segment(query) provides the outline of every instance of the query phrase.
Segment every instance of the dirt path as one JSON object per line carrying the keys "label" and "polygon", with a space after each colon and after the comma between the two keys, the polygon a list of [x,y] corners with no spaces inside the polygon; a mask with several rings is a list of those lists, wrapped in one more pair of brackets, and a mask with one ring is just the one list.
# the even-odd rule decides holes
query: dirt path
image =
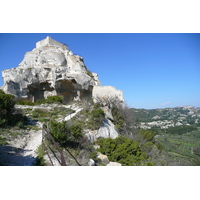
{"label": "dirt path", "polygon": [[[0,147],[0,152],[2,152],[0,155],[1,156],[0,161],[0,162],[2,165],[11,166],[31,166],[33,165],[37,155],[36,155],[35,151],[42,141],[42,130],[40,129],[39,130],[35,131],[36,130],[30,130],[28,134],[21,137],[10,142],[8,145]],[[42,127],[42,123],[38,122],[37,125],[40,128]]]}

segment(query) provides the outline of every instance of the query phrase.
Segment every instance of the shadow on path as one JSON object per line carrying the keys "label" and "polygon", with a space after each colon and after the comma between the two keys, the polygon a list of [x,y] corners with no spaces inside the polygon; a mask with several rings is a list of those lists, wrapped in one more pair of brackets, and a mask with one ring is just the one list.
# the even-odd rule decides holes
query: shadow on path
{"label": "shadow on path", "polygon": [[31,156],[27,155],[28,156],[24,156],[26,152],[32,151],[30,150],[25,150],[21,148],[18,148],[7,145],[3,146],[4,145],[0,145],[0,165],[3,166],[30,166],[34,164],[35,158]]}

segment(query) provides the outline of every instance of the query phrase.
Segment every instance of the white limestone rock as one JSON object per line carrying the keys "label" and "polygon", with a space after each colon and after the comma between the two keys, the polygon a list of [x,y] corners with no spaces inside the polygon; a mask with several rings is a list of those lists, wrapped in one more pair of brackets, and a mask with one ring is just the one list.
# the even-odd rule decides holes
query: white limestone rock
{"label": "white limestone rock", "polygon": [[112,86],[100,86],[96,85],[98,86],[94,86],[92,93],[93,98],[95,102],[99,102],[99,101],[105,105],[111,105],[109,104],[115,102],[122,103],[123,105],[124,101],[123,94],[121,90],[118,90]]}
{"label": "white limestone rock", "polygon": [[91,166],[95,166],[95,161],[93,159],[89,159],[88,165]]}
{"label": "white limestone rock", "polygon": [[18,67],[5,70],[3,70],[2,74],[4,82],[4,86],[2,88],[6,93],[15,95],[16,98],[25,98],[35,102],[40,99],[46,98],[50,96],[58,95],[63,96],[65,104],[73,100],[79,100],[89,98],[93,98],[95,102],[99,97],[104,104],[109,98],[116,99],[120,102],[124,102],[122,91],[118,90],[111,86],[101,86],[100,82],[96,73],[88,71],[81,56],[75,55],[69,50],[68,46],[48,37],[36,43],[36,47],[31,52],[27,52]]}
{"label": "white limestone rock", "polygon": [[108,119],[104,119],[104,120],[101,126],[98,130],[90,131],[89,131],[85,134],[87,137],[89,141],[93,142],[97,140],[99,138],[109,138],[109,137],[113,139],[117,138],[119,135],[116,129],[115,130],[115,125]]}
{"label": "white limestone rock", "polygon": [[115,126],[109,119],[105,119],[103,122],[102,126],[99,128],[98,133],[96,136],[96,138],[98,138],[102,137],[106,138],[111,137],[109,138],[116,139],[114,138],[118,137],[118,133],[116,129],[115,130]]}
{"label": "white limestone rock", "polygon": [[106,166],[109,162],[109,160],[107,156],[102,154],[99,152],[98,153],[97,159],[98,157]]}
{"label": "white limestone rock", "polygon": [[106,165],[109,166],[122,166],[122,164],[115,162],[110,162]]}
{"label": "white limestone rock", "polygon": [[92,91],[93,87],[100,84],[97,74],[89,72],[86,67],[84,63],[83,58],[70,52],[67,46],[54,40],[48,37],[43,40],[36,43],[36,48],[31,51],[26,53],[22,61],[17,68],[8,69],[3,71],[2,75],[3,75],[4,84],[3,89],[6,93],[12,94],[19,98],[26,98],[31,100],[35,102],[39,99],[47,98],[48,96],[59,95],[63,96],[66,103],[74,99],[91,98],[92,96]]}

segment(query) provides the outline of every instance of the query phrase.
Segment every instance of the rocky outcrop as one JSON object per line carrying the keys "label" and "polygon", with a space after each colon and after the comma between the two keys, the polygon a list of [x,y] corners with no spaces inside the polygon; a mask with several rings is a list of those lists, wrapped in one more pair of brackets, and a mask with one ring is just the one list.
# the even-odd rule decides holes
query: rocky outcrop
{"label": "rocky outcrop", "polygon": [[4,86],[0,88],[3,89],[5,93],[12,94],[17,98],[23,98],[28,99],[34,102],[40,99],[47,98],[48,96],[59,95],[63,97],[65,103],[69,102],[73,100],[79,100],[83,99],[92,98],[97,101],[97,100],[102,99],[104,100],[112,98],[117,99],[121,102],[124,102],[122,91],[117,90],[111,86],[101,86],[97,74],[91,72],[87,69],[81,56],[75,55],[69,50],[68,46],[52,39],[48,36],[47,38],[36,43],[36,47],[32,51],[25,54],[24,58],[17,68],[3,70],[2,74],[4,82]]}
{"label": "rocky outcrop", "polygon": [[124,101],[123,94],[121,90],[117,90],[117,89],[111,86],[94,86],[92,93],[93,98],[95,102],[100,102],[102,104],[107,105],[111,105],[113,103],[117,103],[115,102],[122,103],[123,105]]}
{"label": "rocky outcrop", "polygon": [[122,91],[117,90],[111,86],[102,87],[98,79],[98,75],[89,71],[88,70],[85,65],[82,56],[74,55],[72,51],[69,50],[68,46],[52,39],[48,37],[36,43],[36,47],[32,51],[25,54],[24,58],[17,68],[3,70],[2,74],[4,82],[4,86],[2,88],[6,93],[15,95],[18,98],[23,98],[28,99],[34,102],[40,99],[46,98],[49,96],[58,95],[63,96],[64,102],[68,102],[72,100],[78,100],[85,99],[93,97],[93,99],[103,98],[105,99],[108,95],[123,101]]}
{"label": "rocky outcrop", "polygon": [[88,130],[86,134],[85,134],[89,141],[92,142],[93,142],[100,138],[106,138],[111,137],[109,138],[115,139],[119,135],[115,128],[114,124],[109,120],[105,119],[103,122],[102,126],[98,129],[100,130],[93,130],[95,131]]}
{"label": "rocky outcrop", "polygon": [[66,45],[58,42],[54,40],[49,37],[43,40],[36,43],[36,48],[31,51],[26,53],[22,61],[17,68],[8,69],[3,71],[3,77],[4,83],[3,90],[7,93],[13,94],[18,98],[25,98],[33,101],[34,102],[41,99],[54,95],[58,95],[63,96],[65,102],[68,102],[72,100],[79,100],[85,98],[92,98],[92,91],[94,86],[100,86],[100,83],[98,79],[98,75],[87,70],[82,57],[75,55],[70,51]]}
{"label": "rocky outcrop", "polygon": [[97,159],[98,158],[99,158],[103,164],[107,165],[109,162],[109,160],[107,156],[102,154],[99,152],[98,153]]}
{"label": "rocky outcrop", "polygon": [[104,109],[105,114],[105,118],[102,123],[101,127],[97,130],[91,131],[87,130],[89,131],[84,135],[86,135],[89,141],[93,142],[99,138],[110,138],[114,139],[118,137],[119,134],[115,127],[116,126],[112,123],[111,119],[113,119],[111,111],[106,107]]}

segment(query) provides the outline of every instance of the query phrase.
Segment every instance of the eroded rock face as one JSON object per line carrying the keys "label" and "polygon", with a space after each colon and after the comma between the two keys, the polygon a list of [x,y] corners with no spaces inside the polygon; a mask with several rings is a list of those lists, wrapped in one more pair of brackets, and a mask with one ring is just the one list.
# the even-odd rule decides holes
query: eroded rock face
{"label": "eroded rock face", "polygon": [[88,98],[92,97],[92,91],[93,87],[100,84],[97,74],[89,72],[85,65],[82,57],[75,55],[69,50],[67,46],[54,40],[48,37],[43,40],[36,43],[36,48],[31,51],[26,53],[22,61],[17,68],[8,69],[3,71],[3,77],[4,83],[3,90],[7,93],[12,94],[19,98],[26,98],[34,102],[40,99],[55,95],[60,95],[64,97],[64,101],[68,102],[72,100],[79,100],[83,98]]}
{"label": "eroded rock face", "polygon": [[32,51],[25,54],[24,58],[17,68],[8,69],[3,71],[2,74],[4,82],[4,86],[2,88],[5,93],[12,94],[16,96],[16,98],[23,98],[28,99],[34,102],[40,99],[46,98],[50,96],[58,95],[63,96],[64,102],[67,103],[73,100],[78,100],[90,98],[97,99],[101,98],[103,99],[107,99],[111,97],[117,99],[122,102],[124,101],[122,91],[118,90],[111,86],[101,86],[96,73],[92,73],[87,69],[81,56],[75,55],[69,50],[68,46],[52,39],[48,37],[36,43],[36,47]]}
{"label": "eroded rock face", "polygon": [[92,94],[94,101],[99,102],[102,104],[106,105],[110,105],[110,104],[118,102],[116,103],[119,103],[124,104],[124,100],[122,91],[120,90],[118,90],[112,86],[94,86],[93,89]]}
{"label": "eroded rock face", "polygon": [[114,139],[118,137],[119,135],[119,134],[115,128],[115,126],[110,120],[106,119],[105,118],[101,126],[98,130],[90,131],[88,131],[85,135],[91,143],[92,142],[93,142],[100,138],[110,138]]}

